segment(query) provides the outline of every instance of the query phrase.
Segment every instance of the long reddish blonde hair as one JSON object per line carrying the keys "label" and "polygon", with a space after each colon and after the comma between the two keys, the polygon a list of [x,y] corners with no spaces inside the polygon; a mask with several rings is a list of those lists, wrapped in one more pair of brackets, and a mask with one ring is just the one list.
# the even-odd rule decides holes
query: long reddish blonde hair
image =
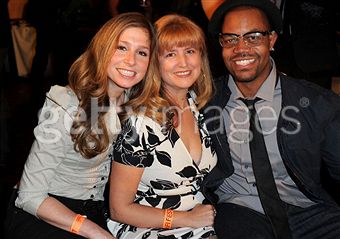
{"label": "long reddish blonde hair", "polygon": [[[72,125],[73,129],[71,135],[74,145],[75,150],[81,153],[84,158],[91,158],[105,151],[109,145],[109,138],[104,119],[105,112],[99,112],[97,120],[91,122],[91,100],[96,99],[98,107],[109,106],[108,87],[108,83],[107,68],[113,55],[116,50],[119,38],[123,31],[131,27],[136,27],[146,29],[149,34],[151,45],[151,55],[155,45],[154,30],[152,25],[145,16],[139,13],[122,13],[106,22],[96,34],[91,41],[85,52],[74,62],[69,71],[69,86],[75,93],[79,100],[79,108],[77,116]],[[134,96],[136,91],[140,91],[146,84],[145,76],[142,81],[130,89]],[[93,122],[95,122],[102,133],[96,132],[93,127]],[[86,114],[86,120],[80,120],[84,113]]]}

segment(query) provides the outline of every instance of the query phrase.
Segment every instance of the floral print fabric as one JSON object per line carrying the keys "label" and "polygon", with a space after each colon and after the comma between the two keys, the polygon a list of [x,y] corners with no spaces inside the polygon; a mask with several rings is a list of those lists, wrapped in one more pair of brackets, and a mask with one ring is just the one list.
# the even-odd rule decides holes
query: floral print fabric
{"label": "floral print fabric", "polygon": [[[138,116],[131,117],[124,126],[121,133],[118,137],[114,150],[113,159],[117,162],[136,167],[144,168],[144,172],[140,181],[135,199],[135,203],[163,209],[169,208],[175,210],[191,210],[195,205],[204,201],[204,197],[200,191],[200,186],[204,178],[212,169],[216,164],[217,159],[214,151],[211,145],[211,140],[204,123],[203,115],[199,113],[191,99],[189,99],[189,104],[198,124],[202,145],[202,155],[200,163],[197,165],[190,155],[175,129],[171,128],[166,130],[161,126],[148,117]],[[214,233],[212,227],[196,228],[176,228],[167,230],[158,228],[137,228],[133,226],[114,222],[110,220],[108,226],[113,235],[120,239],[126,238],[133,239],[141,238],[145,239],[178,238],[207,238]]]}

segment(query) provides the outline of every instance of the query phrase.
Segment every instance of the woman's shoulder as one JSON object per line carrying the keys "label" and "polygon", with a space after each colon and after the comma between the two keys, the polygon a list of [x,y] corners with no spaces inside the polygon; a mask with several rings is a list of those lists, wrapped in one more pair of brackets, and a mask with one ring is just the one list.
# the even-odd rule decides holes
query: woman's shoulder
{"label": "woman's shoulder", "polygon": [[134,127],[136,130],[138,134],[138,132],[151,131],[149,130],[156,131],[160,131],[162,128],[162,126],[157,122],[151,118],[143,114],[133,114],[135,115],[131,115],[128,120],[124,123],[125,127],[125,129],[127,125],[127,128]]}
{"label": "woman's shoulder", "polygon": [[55,85],[53,86],[52,86],[46,96],[47,98],[56,104],[67,110],[68,108],[76,106],[77,107],[79,103],[79,101],[76,95],[72,89],[67,86],[63,86]]}

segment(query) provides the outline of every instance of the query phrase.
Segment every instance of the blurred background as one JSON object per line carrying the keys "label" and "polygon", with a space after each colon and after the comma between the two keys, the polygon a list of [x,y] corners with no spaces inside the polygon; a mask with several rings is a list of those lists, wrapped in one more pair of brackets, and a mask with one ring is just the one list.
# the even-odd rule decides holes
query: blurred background
{"label": "blurred background", "polygon": [[[21,176],[22,169],[33,141],[33,129],[37,123],[37,117],[39,110],[43,103],[45,94],[53,84],[66,85],[68,69],[73,61],[82,53],[92,37],[104,22],[115,15],[125,12],[134,11],[143,13],[152,21],[167,13],[176,13],[184,15],[194,20],[206,32],[212,70],[214,77],[225,73],[225,68],[220,56],[220,48],[214,42],[214,36],[210,36],[207,31],[208,18],[203,10],[207,10],[208,16],[222,0],[63,0],[0,0],[0,181],[0,222],[4,220],[7,202],[12,189]],[[284,28],[279,37],[273,56],[277,63],[278,69],[292,76],[299,78],[304,78],[340,94],[340,1],[326,0],[275,0],[276,4],[280,8],[284,21]],[[340,205],[340,191],[334,189],[334,184],[325,171],[323,182]]]}

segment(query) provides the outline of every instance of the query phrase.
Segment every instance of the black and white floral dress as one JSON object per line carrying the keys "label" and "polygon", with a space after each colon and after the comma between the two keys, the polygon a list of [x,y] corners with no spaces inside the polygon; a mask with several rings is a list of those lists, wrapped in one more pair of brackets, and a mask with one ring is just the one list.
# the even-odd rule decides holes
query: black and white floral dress
{"label": "black and white floral dress", "polygon": [[[211,140],[204,123],[203,115],[199,113],[192,99],[188,98],[189,104],[196,119],[200,133],[202,145],[202,156],[199,165],[195,163],[175,129],[170,127],[169,131],[148,117],[142,116],[135,116],[130,118],[123,128],[121,133],[118,137],[115,146],[113,157],[115,161],[124,164],[144,168],[144,171],[136,193],[135,203],[163,209],[169,208],[175,210],[185,211],[191,209],[196,205],[203,202],[204,197],[200,191],[200,186],[204,178],[212,169],[216,165],[217,157],[211,145]],[[189,238],[194,239],[207,238],[211,235],[215,234],[212,227],[194,228],[175,228],[171,229],[151,228],[139,228],[109,220],[108,227],[113,235],[120,239],[164,239]]]}

